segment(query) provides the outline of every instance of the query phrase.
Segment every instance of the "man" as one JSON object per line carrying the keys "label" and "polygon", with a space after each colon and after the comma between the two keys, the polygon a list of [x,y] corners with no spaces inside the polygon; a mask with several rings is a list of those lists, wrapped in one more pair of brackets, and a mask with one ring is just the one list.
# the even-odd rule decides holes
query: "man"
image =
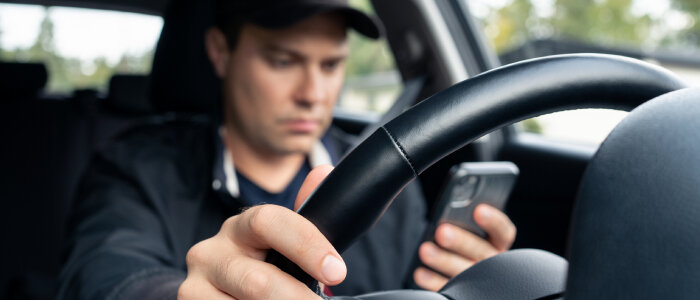
{"label": "man", "polygon": [[405,275],[411,276],[420,287],[436,291],[448,280],[474,263],[509,248],[515,236],[515,228],[505,215],[491,207],[481,206],[475,212],[476,221],[491,235],[488,242],[456,227],[445,225],[438,229],[436,239],[441,248],[432,243],[422,243],[418,252],[423,263],[442,274],[424,268],[408,269],[425,227],[425,204],[417,185],[410,185],[395,201],[377,225],[341,256],[311,223],[293,211],[332,168],[326,163],[337,162],[340,153],[347,145],[335,130],[328,131],[335,102],[342,86],[348,49],[346,34],[348,27],[373,38],[380,36],[380,28],[370,17],[348,7],[345,1],[282,0],[272,1],[222,1],[217,6],[216,26],[207,31],[205,41],[208,56],[222,84],[224,121],[221,125],[195,119],[175,120],[144,126],[124,136],[110,148],[95,158],[81,186],[75,215],[71,224],[71,252],[62,274],[61,298],[160,298],[164,297],[242,299],[301,299],[318,297],[306,286],[264,261],[267,251],[275,248],[336,294],[352,294],[404,287]]}

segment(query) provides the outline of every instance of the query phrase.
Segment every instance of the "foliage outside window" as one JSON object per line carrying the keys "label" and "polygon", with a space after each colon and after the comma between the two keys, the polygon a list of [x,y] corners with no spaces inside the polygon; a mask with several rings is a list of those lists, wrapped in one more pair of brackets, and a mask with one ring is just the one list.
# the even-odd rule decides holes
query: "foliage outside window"
{"label": "foliage outside window", "polygon": [[[578,52],[600,52],[626,55],[660,64],[674,72],[692,85],[700,85],[700,1],[696,0],[484,0],[465,0],[469,6],[471,13],[480,20],[486,36],[503,63],[507,63],[543,55]],[[598,144],[626,114],[622,112],[603,110],[579,110],[553,114],[521,122],[518,127],[524,131],[537,133],[552,137]]]}
{"label": "foliage outside window", "polygon": [[[45,7],[32,5],[0,4],[0,61],[43,62],[50,73],[46,93],[69,93],[77,89],[95,89],[105,92],[110,78],[114,73],[149,74],[155,46],[162,24],[161,17],[111,11],[62,7]],[[374,41],[363,37],[353,31],[349,31],[350,55],[347,62],[346,84],[339,101],[339,108],[359,113],[380,114],[387,110],[401,90],[401,81],[388,46],[385,40]],[[374,14],[369,0],[351,0],[351,6]],[[82,45],[80,51],[65,50],[66,38]],[[95,53],[106,45],[122,49],[120,53]],[[66,22],[81,24],[71,28]],[[124,44],[137,44],[137,50]],[[37,27],[35,32],[25,27]]]}
{"label": "foliage outside window", "polygon": [[[393,103],[401,90],[401,79],[387,43],[385,39],[376,41],[365,38],[353,31],[349,31],[350,54],[347,61],[346,82],[337,106],[341,109],[358,113],[376,115],[384,113]],[[371,4],[368,0],[351,0],[350,4],[354,7],[370,14],[374,14]]]}
{"label": "foliage outside window", "polygon": [[[109,80],[114,73],[148,74],[151,67],[155,44],[163,22],[160,17],[121,12],[62,7],[46,7],[31,5],[0,4],[0,60],[5,61],[30,62],[44,62],[49,74],[49,79],[46,89],[46,93],[69,93],[77,89],[96,89],[100,91],[106,91]],[[38,24],[36,32],[28,29]],[[29,43],[24,43],[28,39],[34,39]]]}
{"label": "foliage outside window", "polygon": [[491,41],[497,53],[501,54],[531,40],[552,38],[561,39],[571,39],[583,42],[610,47],[626,47],[648,51],[659,49],[670,49],[686,53],[698,53],[700,49],[700,1],[694,0],[506,0],[498,1],[476,0],[466,0],[470,5],[471,11],[481,20],[487,36]]}

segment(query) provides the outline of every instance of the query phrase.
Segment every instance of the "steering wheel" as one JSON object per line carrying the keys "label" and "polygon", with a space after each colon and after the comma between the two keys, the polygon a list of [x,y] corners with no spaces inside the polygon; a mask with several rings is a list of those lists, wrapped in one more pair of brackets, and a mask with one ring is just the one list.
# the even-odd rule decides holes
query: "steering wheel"
{"label": "steering wheel", "polygon": [[[300,208],[299,213],[314,223],[341,254],[357,238],[379,220],[394,198],[405,186],[434,163],[456,150],[490,132],[515,122],[546,113],[579,108],[609,108],[629,110],[657,96],[685,87],[672,73],[654,65],[620,56],[590,54],[552,56],[529,60],[494,69],[464,81],[430,97],[381,127],[345,157]],[[503,298],[503,288],[490,289],[486,286],[509,280],[526,280],[508,288],[508,293],[520,293],[516,298],[549,299],[563,292],[566,278],[567,263],[563,258],[538,250],[513,250],[483,261],[454,278],[438,293],[422,291],[391,291],[358,296],[354,299],[464,299],[476,296],[495,298]],[[313,288],[318,284],[294,264],[272,250],[267,259]],[[353,299],[346,296],[333,299]],[[483,294],[489,291],[502,294]]]}

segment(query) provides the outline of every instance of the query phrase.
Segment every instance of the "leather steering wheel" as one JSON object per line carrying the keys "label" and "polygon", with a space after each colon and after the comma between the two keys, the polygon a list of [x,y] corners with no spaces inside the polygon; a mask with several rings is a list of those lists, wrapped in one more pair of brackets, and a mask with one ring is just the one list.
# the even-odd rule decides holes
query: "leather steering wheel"
{"label": "leather steering wheel", "polygon": [[[341,254],[357,238],[377,222],[399,192],[420,174],[443,157],[484,135],[512,123],[546,113],[579,108],[611,108],[628,110],[657,96],[685,87],[672,73],[656,66],[636,60],[613,55],[582,54],[552,56],[520,62],[495,69],[464,81],[430,97],[381,127],[344,158],[302,206],[298,213],[313,222]],[[507,264],[508,257],[514,255],[507,252],[478,264],[452,279],[440,293],[420,291],[395,291],[359,296],[354,299],[458,299],[467,295],[459,289],[471,275],[464,273],[484,272],[491,265]],[[316,282],[295,265],[272,250],[267,259],[311,287],[317,286]],[[567,264],[562,258],[544,258],[538,265],[554,264],[560,266],[552,270],[544,270],[541,278],[536,276],[533,280],[547,281],[548,272],[563,277],[552,285],[562,287]],[[550,287],[540,295],[533,293],[531,297],[538,298],[553,295]],[[539,254],[526,250],[524,255],[536,260]],[[344,296],[333,299],[352,299]]]}

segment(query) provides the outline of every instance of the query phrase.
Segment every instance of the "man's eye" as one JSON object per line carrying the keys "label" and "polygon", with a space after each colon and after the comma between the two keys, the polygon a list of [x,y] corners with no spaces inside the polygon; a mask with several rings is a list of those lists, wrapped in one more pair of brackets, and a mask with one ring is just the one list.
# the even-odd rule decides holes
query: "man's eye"
{"label": "man's eye", "polygon": [[270,65],[274,68],[285,68],[291,66],[293,62],[289,59],[270,59]]}
{"label": "man's eye", "polygon": [[333,71],[337,68],[340,63],[340,60],[332,60],[334,61],[329,61],[323,62],[321,67],[322,67],[323,70],[329,72]]}

